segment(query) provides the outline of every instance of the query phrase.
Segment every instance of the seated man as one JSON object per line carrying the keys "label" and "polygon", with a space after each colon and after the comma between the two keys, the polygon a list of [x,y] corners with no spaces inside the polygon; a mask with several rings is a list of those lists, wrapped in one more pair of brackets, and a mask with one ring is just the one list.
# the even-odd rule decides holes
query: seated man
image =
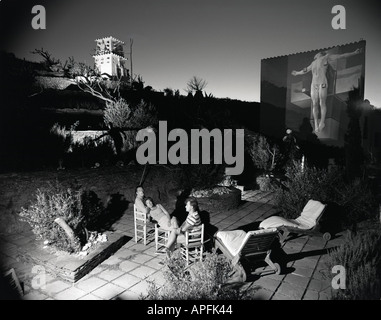
{"label": "seated man", "polygon": [[160,204],[155,204],[155,203],[151,197],[146,197],[145,202],[147,207],[150,211],[150,215],[152,219],[153,219],[158,223],[161,228],[165,230],[170,231],[179,227],[178,224],[176,217],[171,217],[170,215],[164,207]]}
{"label": "seated man", "polygon": [[144,203],[144,190],[142,186],[137,186],[135,190],[136,196],[134,204],[138,211],[144,213],[148,214],[148,218],[149,216],[150,210]]}
{"label": "seated man", "polygon": [[166,252],[168,259],[175,248],[177,242],[181,243],[185,243],[185,238],[184,233],[190,228],[196,227],[201,225],[201,221],[198,210],[199,211],[198,203],[194,198],[190,198],[186,200],[186,204],[185,208],[188,213],[187,217],[183,224],[178,228],[172,230],[169,236],[168,241],[166,245]]}

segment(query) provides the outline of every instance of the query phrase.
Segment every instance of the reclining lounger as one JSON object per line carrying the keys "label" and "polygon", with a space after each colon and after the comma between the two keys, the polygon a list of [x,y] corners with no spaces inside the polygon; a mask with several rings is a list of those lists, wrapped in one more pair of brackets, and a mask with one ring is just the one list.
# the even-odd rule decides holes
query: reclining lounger
{"label": "reclining lounger", "polygon": [[[278,216],[273,216],[266,219],[261,222],[259,226],[260,229],[269,229],[277,228],[280,232],[280,237],[281,243],[286,242],[288,237],[290,233],[299,234],[311,234],[320,232],[320,226],[319,222],[327,206],[318,201],[313,200],[309,200],[303,209],[303,210],[299,217],[295,219],[288,219]],[[331,240],[331,235],[328,231],[323,234],[323,239],[327,241]]]}
{"label": "reclining lounger", "polygon": [[271,229],[259,230],[246,232],[242,230],[226,231],[217,231],[214,237],[215,243],[215,248],[220,249],[225,256],[232,262],[235,271],[234,280],[245,282],[247,278],[246,270],[243,266],[254,261],[265,261],[270,267],[270,269],[253,272],[252,274],[260,275],[274,273],[281,274],[281,268],[279,263],[275,263],[270,259],[272,245],[278,238],[278,232],[276,228]]}

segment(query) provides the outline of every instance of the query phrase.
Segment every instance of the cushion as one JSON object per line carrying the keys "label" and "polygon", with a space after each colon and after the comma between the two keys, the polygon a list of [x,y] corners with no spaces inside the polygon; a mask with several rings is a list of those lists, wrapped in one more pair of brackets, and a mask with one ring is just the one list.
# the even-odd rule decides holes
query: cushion
{"label": "cushion", "polygon": [[260,228],[265,229],[276,228],[284,226],[299,228],[299,224],[296,220],[292,219],[287,219],[282,217],[276,216],[272,216],[262,221],[259,226]]}
{"label": "cushion", "polygon": [[277,230],[274,228],[270,229],[250,231],[246,233],[246,232],[242,230],[226,231],[218,231],[216,236],[223,244],[229,251],[233,256],[237,255],[242,249],[242,248],[246,243],[248,238],[255,235],[273,232]]}
{"label": "cushion", "polygon": [[303,230],[307,230],[313,228],[317,224],[317,220],[320,216],[324,209],[326,205],[325,205],[318,201],[313,200],[309,200],[305,206],[300,216],[296,219],[288,219],[281,217],[277,216],[273,216],[268,218],[264,220],[260,223],[259,227],[263,229],[274,228],[278,228],[283,226],[288,227],[298,228]]}
{"label": "cushion", "polygon": [[298,218],[294,220],[299,224],[298,228],[306,230],[311,229],[316,225],[316,221],[314,221],[310,219],[303,217],[298,217]]}
{"label": "cushion", "polygon": [[316,225],[318,219],[323,211],[325,207],[325,205],[318,201],[313,200],[309,200],[305,207],[304,207],[302,212],[299,218],[295,219],[297,220],[300,218],[301,221],[308,224],[313,226]]}
{"label": "cushion", "polygon": [[239,251],[242,243],[246,236],[246,232],[242,230],[236,230],[232,231],[218,231],[216,235],[216,237],[220,240],[233,256],[240,252]]}

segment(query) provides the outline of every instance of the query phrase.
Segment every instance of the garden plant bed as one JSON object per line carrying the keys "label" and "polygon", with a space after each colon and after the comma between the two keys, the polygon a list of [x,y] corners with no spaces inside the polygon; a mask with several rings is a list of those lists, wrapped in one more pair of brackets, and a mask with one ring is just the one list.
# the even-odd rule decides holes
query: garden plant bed
{"label": "garden plant bed", "polygon": [[122,234],[109,231],[104,233],[107,237],[107,242],[97,243],[95,247],[90,250],[88,254],[84,256],[76,254],[70,254],[66,252],[56,251],[51,248],[44,247],[43,241],[39,240],[33,241],[21,248],[20,247],[18,252],[20,259],[44,267],[46,272],[67,281],[74,283],[89,273],[97,266],[118,250],[131,239],[131,238]]}
{"label": "garden plant bed", "polygon": [[[238,207],[241,201],[241,190],[234,187],[223,187],[219,186],[215,188],[215,192],[211,194],[205,191],[205,196],[203,196],[203,192],[196,192],[190,196],[194,196],[197,200],[201,210],[210,212],[224,210],[229,210],[234,209]],[[223,193],[218,191],[224,189]]]}

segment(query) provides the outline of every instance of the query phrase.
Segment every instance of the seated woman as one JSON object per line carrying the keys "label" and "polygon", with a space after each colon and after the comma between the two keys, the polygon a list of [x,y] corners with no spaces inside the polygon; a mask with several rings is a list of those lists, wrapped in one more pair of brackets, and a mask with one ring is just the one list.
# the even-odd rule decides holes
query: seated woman
{"label": "seated woman", "polygon": [[156,204],[150,196],[145,199],[145,203],[147,207],[150,211],[149,213],[152,219],[154,219],[159,225],[162,229],[170,231],[179,227],[178,224],[176,217],[171,217],[170,215],[164,207],[160,204]]}

